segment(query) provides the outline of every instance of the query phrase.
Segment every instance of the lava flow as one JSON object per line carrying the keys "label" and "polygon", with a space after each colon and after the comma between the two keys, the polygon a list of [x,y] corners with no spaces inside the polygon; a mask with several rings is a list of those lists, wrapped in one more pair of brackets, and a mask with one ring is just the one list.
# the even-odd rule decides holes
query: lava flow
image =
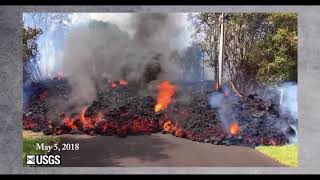
{"label": "lava flow", "polygon": [[168,81],[164,81],[160,83],[158,87],[159,93],[157,99],[157,104],[155,106],[155,112],[159,112],[167,108],[169,104],[171,101],[172,96],[175,94],[176,90],[176,88]]}
{"label": "lava flow", "polygon": [[77,127],[75,124],[76,119],[67,115],[64,117],[64,122],[66,126],[72,129],[76,129]]}
{"label": "lava flow", "polygon": [[171,122],[173,121],[167,121],[163,126],[164,131],[169,133],[173,133],[175,130],[175,125]]}
{"label": "lava flow", "polygon": [[182,137],[183,136],[183,132],[182,128],[178,127],[178,125],[176,125],[170,120],[166,122],[165,122],[163,126],[164,133],[165,132],[172,134],[173,134],[178,137]]}
{"label": "lava flow", "polygon": [[[200,91],[194,91],[186,85],[178,85],[183,88],[178,92],[191,95],[190,101],[187,105],[179,101],[175,102],[174,95],[178,95],[175,86],[168,81],[163,81],[158,84],[158,95],[156,99],[151,96],[142,96],[129,88],[134,87],[134,83],[126,84],[126,80],[107,81],[106,87],[99,92],[99,96],[91,103],[86,105],[78,111],[68,111],[62,112],[56,111],[55,107],[50,104],[52,98],[58,98],[57,94],[68,95],[69,88],[65,81],[57,82],[55,79],[52,84],[36,83],[31,84],[34,91],[35,96],[29,96],[28,105],[24,110],[23,121],[23,128],[37,132],[41,131],[46,135],[77,134],[99,135],[108,136],[117,135],[120,137],[124,137],[128,135],[143,135],[161,132],[166,134],[170,134],[177,137],[186,138],[194,141],[210,143],[218,145],[241,145],[245,146],[272,145],[283,145],[288,143],[288,139],[283,132],[269,125],[268,119],[262,118],[253,118],[246,114],[255,114],[263,112],[267,116],[276,115],[277,111],[276,109],[269,108],[268,104],[255,96],[251,95],[236,99],[239,103],[234,103],[232,109],[235,114],[243,114],[247,116],[232,119],[226,131],[223,124],[220,120],[216,109],[211,109],[207,101],[208,94],[201,94]],[[208,83],[208,92],[212,92],[212,82]],[[233,97],[232,89],[225,98]],[[47,113],[54,110],[57,112],[56,115]],[[264,126],[259,126],[260,122],[266,122]],[[116,84],[116,88],[112,88],[112,84]],[[222,87],[222,93],[227,92]],[[59,118],[63,123],[57,123]],[[244,110],[242,104],[246,105]],[[64,98],[60,100],[64,103]],[[277,120],[283,120],[278,117]]]}
{"label": "lava flow", "polygon": [[87,128],[93,128],[93,125],[91,123],[90,118],[86,118],[85,116],[86,110],[87,112],[87,108],[86,106],[82,108],[80,114],[80,120],[83,126]]}
{"label": "lava flow", "polygon": [[129,83],[125,80],[120,80],[119,83],[121,85],[127,85]]}

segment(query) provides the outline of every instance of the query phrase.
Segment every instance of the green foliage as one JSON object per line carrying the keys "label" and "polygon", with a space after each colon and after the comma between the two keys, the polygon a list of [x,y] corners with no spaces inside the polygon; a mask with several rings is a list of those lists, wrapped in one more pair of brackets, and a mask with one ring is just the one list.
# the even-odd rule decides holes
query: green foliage
{"label": "green foliage", "polygon": [[24,63],[31,60],[37,60],[38,55],[39,51],[38,47],[37,40],[42,33],[42,31],[40,28],[36,28],[26,27],[28,28],[23,28],[23,61]]}
{"label": "green foliage", "polygon": [[[223,81],[232,80],[239,91],[243,93],[250,92],[250,89],[254,89],[258,85],[265,85],[283,81],[297,81],[297,48],[298,44],[297,31],[297,14],[293,13],[226,13],[224,17],[224,36],[225,40],[224,47],[224,74]],[[205,59],[214,69],[216,74],[217,70],[218,52],[218,45],[220,33],[221,13],[200,13],[195,16],[193,22],[197,30],[194,36],[199,35],[205,38],[195,39],[201,46],[206,55]]]}
{"label": "green foliage", "polygon": [[[28,28],[23,28],[23,49],[22,53],[23,65],[23,82],[25,82],[32,79],[39,79],[41,75],[39,72],[39,69],[37,69],[37,62],[39,59],[39,50],[37,42],[37,40],[42,33],[42,31],[40,28],[36,28],[26,27]],[[29,66],[32,64],[34,66]]]}
{"label": "green foliage", "polygon": [[270,14],[267,18],[269,25],[269,31],[268,31],[265,39],[259,41],[256,47],[253,51],[252,59],[253,59],[259,64],[259,68],[257,74],[258,81],[262,84],[270,84],[275,83],[281,81],[297,81],[297,50],[298,46],[297,29],[297,15],[290,13],[273,13],[275,14]]}

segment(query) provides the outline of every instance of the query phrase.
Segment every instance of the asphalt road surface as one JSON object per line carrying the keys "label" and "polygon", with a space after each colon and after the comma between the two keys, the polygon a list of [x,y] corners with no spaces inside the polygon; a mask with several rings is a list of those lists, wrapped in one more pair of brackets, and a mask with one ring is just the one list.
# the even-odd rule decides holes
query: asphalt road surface
{"label": "asphalt road surface", "polygon": [[98,136],[76,135],[65,135],[59,143],[79,143],[80,147],[79,151],[69,151],[51,152],[50,154],[61,153],[61,158],[62,166],[69,167],[278,167],[285,166],[251,148],[235,146],[214,145],[205,143],[196,142],[189,140],[175,137],[171,135],[158,133],[158,134],[138,136],[129,136],[124,138],[120,138],[115,136]]}

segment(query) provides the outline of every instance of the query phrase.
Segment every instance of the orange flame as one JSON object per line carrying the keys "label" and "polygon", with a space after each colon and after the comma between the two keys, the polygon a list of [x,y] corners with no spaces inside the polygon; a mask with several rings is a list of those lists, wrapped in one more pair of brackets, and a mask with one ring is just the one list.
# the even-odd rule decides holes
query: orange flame
{"label": "orange flame", "polygon": [[230,127],[230,133],[233,135],[238,135],[240,132],[240,128],[238,124],[239,123],[233,122]]}
{"label": "orange flame", "polygon": [[70,117],[68,115],[64,118],[64,122],[66,126],[71,128],[72,129],[76,129],[77,128],[75,124],[73,123],[75,123],[75,119]]}
{"label": "orange flame", "polygon": [[158,112],[162,110],[166,109],[171,101],[172,96],[175,94],[176,88],[168,81],[164,81],[160,83],[158,87],[159,93],[157,99],[157,103],[155,107],[155,112]]}
{"label": "orange flame", "polygon": [[127,85],[129,83],[125,80],[120,80],[119,83],[121,85]]}
{"label": "orange flame", "polygon": [[183,129],[174,124],[170,119],[169,121],[165,122],[167,123],[164,123],[163,127],[164,131],[172,134],[173,133],[176,135],[174,136],[182,137],[183,135]]}
{"label": "orange flame", "polygon": [[87,128],[93,128],[93,126],[90,121],[90,119],[85,117],[85,114],[87,110],[87,107],[86,106],[82,108],[80,112],[80,120],[83,126]]}
{"label": "orange flame", "polygon": [[171,133],[175,131],[176,128],[172,121],[167,121],[163,126],[164,131],[169,132]]}
{"label": "orange flame", "polygon": [[176,136],[181,137],[183,136],[183,132],[182,128],[178,127],[176,127],[175,134]]}

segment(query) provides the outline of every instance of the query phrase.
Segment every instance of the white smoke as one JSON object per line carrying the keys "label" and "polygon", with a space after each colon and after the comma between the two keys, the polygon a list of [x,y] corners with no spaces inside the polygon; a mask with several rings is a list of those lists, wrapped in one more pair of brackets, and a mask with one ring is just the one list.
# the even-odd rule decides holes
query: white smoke
{"label": "white smoke", "polygon": [[221,120],[226,130],[230,127],[231,123],[236,120],[234,117],[234,112],[233,114],[232,106],[235,101],[237,101],[237,97],[233,96],[225,96],[224,92],[225,93],[229,93],[230,92],[226,85],[221,88],[223,89],[223,93],[221,92],[213,92],[209,98],[209,103],[212,108],[216,109]]}
{"label": "white smoke", "polygon": [[277,87],[277,91],[278,90],[280,94],[280,98],[279,103],[281,112],[283,113],[287,113],[293,118],[296,120],[298,119],[298,91],[297,84],[295,83],[289,82],[291,83],[285,83],[282,85]]}
{"label": "white smoke", "polygon": [[[171,81],[175,81],[180,77],[178,73],[180,68],[177,61],[172,54],[180,43],[172,43],[179,40],[179,33],[185,30],[179,23],[182,17],[180,14],[152,13],[138,13],[122,19],[129,25],[120,24],[121,21],[114,21],[118,24],[100,21],[92,21],[88,24],[84,23],[71,29],[67,36],[66,36],[62,59],[62,68],[65,76],[68,80],[72,90],[70,97],[70,101],[80,107],[92,101],[96,96],[97,89],[105,87],[105,79],[114,80],[124,79],[132,83],[137,83],[143,90],[146,85],[153,81],[166,79]],[[115,17],[108,15],[99,18],[101,19],[106,18]],[[130,32],[134,32],[130,36]]]}

